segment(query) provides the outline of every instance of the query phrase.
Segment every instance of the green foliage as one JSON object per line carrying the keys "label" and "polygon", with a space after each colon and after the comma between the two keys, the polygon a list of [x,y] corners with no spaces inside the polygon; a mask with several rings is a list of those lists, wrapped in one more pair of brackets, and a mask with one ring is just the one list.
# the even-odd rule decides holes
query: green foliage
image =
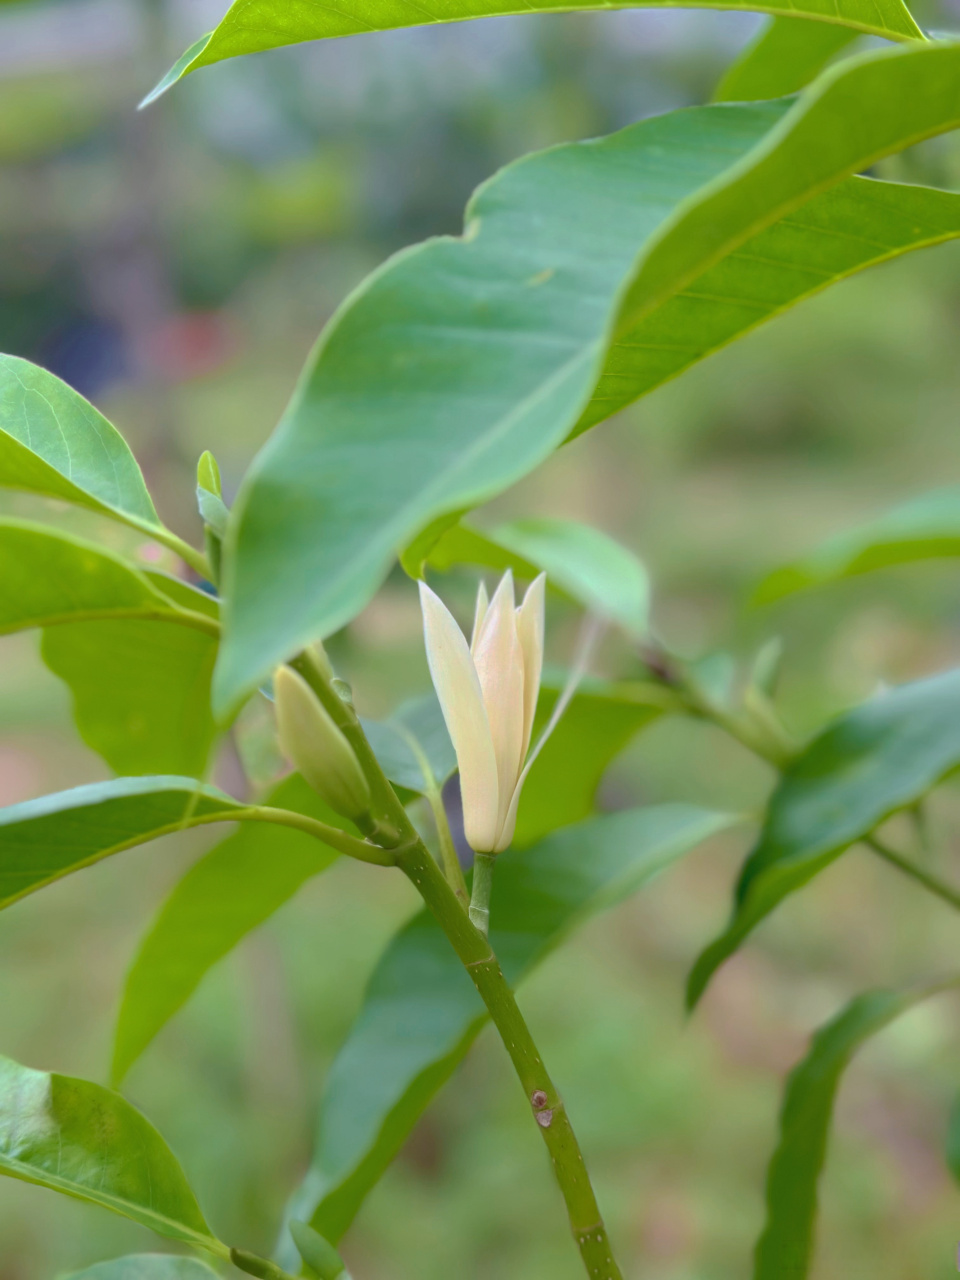
{"label": "green foliage", "polygon": [[[427,1104],[460,1063],[487,1019],[480,999],[431,916],[423,912],[404,927],[388,947],[370,980],[361,1012],[326,1081],[312,1170],[291,1205],[292,1216],[307,1219],[327,1239],[339,1241],[363,1200],[406,1139]],[[666,805],[593,818],[554,834],[527,852],[501,855],[498,861],[491,915],[491,941],[508,981],[515,986],[576,924],[636,891],[694,846],[732,823],[730,816],[682,805]]]}
{"label": "green foliage", "polygon": [[[480,0],[444,0],[429,11],[399,0],[374,11],[352,3],[332,9],[314,0],[308,0],[292,9],[281,0],[236,0],[215,30],[190,47],[144,102],[151,102],[189,72],[222,60],[301,42],[430,23],[453,22],[511,13],[550,12],[634,7],[625,0],[597,0],[543,0],[526,5]],[[752,7],[757,11],[794,17],[800,15],[894,40],[922,38],[921,32],[906,7],[894,0],[867,3],[863,0],[841,0],[835,5],[816,0],[790,3],[767,0]],[[704,8],[743,9],[738,0],[714,0]]]}
{"label": "green foliage", "polygon": [[[141,943],[126,980],[114,1038],[112,1080],[117,1084],[162,1028],[188,1000],[209,970],[244,938],[278,910],[309,879],[325,871],[339,855],[309,835],[285,826],[247,823],[206,853],[183,877],[161,909]],[[266,799],[267,804],[328,821],[334,816],[310,787],[296,774],[277,785]]]}
{"label": "green foliage", "polygon": [[217,653],[217,639],[201,631],[174,624],[127,620],[76,623],[45,631],[42,643],[43,659],[52,672],[66,682],[73,696],[74,716],[81,738],[104,758],[116,774],[128,775],[163,774],[203,777],[216,733],[210,703],[210,686]]}
{"label": "green foliage", "polygon": [[[643,391],[629,355],[638,331],[698,278],[789,214],[790,302],[839,277],[821,266],[824,232],[796,232],[805,204],[855,171],[919,138],[954,128],[960,118],[955,91],[960,48],[932,45],[853,58],[825,74],[795,103],[695,108],[649,120],[597,142],[560,147],[515,163],[481,189],[470,204],[463,240],[435,240],[398,256],[352,295],[325,332],[283,422],[243,483],[225,550],[226,637],[215,679],[214,706],[223,715],[277,663],[310,641],[342,626],[367,603],[399,549],[444,513],[461,511],[495,495],[542,461],[570,432],[606,416]],[[850,268],[957,233],[952,228],[903,227],[896,214],[880,240],[900,246],[841,253]],[[681,335],[657,320],[658,345],[687,346],[687,365],[697,358],[700,326]],[[757,316],[757,281],[749,282],[751,302],[727,334],[741,332],[786,304],[783,298]],[[829,218],[825,230],[831,244],[837,239]],[[846,206],[846,188],[830,195]],[[597,387],[609,357],[615,366]],[[764,285],[771,268],[758,264]]]}
{"label": "green foliage", "polygon": [[812,742],[786,770],[769,803],[759,841],[745,864],[737,886],[734,915],[726,931],[700,955],[689,977],[687,1003],[694,1006],[716,969],[736,950],[744,939],[783,899],[806,884],[851,845],[866,836],[894,812],[916,803],[960,763],[960,672],[952,671],[885,692],[837,719]]}
{"label": "green foliage", "polygon": [[388,779],[405,792],[421,795],[436,784],[441,786],[457,769],[456,757],[437,697],[433,692],[401,705],[388,720],[381,722],[363,719],[362,723],[368,739]]}
{"label": "green foliage", "polygon": [[817,587],[898,564],[960,555],[960,488],[946,488],[926,494],[903,505],[874,521],[830,539],[810,555],[794,563],[776,569],[759,584],[754,595],[754,604],[765,604],[802,590]]}
{"label": "green foliage", "polygon": [[215,632],[215,628],[207,619],[183,612],[147,576],[128,565],[124,560],[86,541],[46,527],[19,520],[0,518],[0,633],[97,618],[134,618],[171,620]]}
{"label": "green foliage", "polygon": [[858,39],[860,32],[850,27],[811,22],[791,17],[779,16],[771,19],[758,36],[728,69],[715,91],[714,100],[720,102],[765,100],[796,92],[808,85],[838,53]]}
{"label": "green foliage", "polygon": [[187,1256],[156,1254],[138,1254],[100,1262],[64,1277],[63,1280],[210,1280],[218,1274],[198,1259]]}
{"label": "green foliage", "polygon": [[635,555],[599,530],[576,522],[551,519],[532,519],[502,524],[488,534],[459,523],[442,533],[415,573],[428,566],[443,572],[463,563],[502,571],[509,568],[522,577],[533,578],[541,571],[546,572],[548,585],[602,617],[620,625],[635,637],[643,635],[648,625],[650,586],[646,569]]}
{"label": "green foliage", "polygon": [[345,1267],[342,1258],[329,1242],[306,1223],[291,1220],[289,1227],[294,1243],[306,1267],[322,1280],[335,1280],[344,1273]]}
{"label": "green foliage", "polygon": [[85,786],[0,809],[0,909],[63,876],[113,854],[168,833],[211,821],[227,820],[243,807],[217,789],[188,778],[172,777],[123,778]]}
{"label": "green foliage", "polygon": [[159,1234],[225,1255],[227,1250],[212,1236],[178,1161],[158,1133],[139,1112],[115,1092],[83,1080],[28,1069],[6,1058],[0,1058],[0,1173],[102,1206],[148,1227]]}
{"label": "green foliage", "polygon": [[815,1034],[809,1053],[793,1070],[787,1082],[780,1119],[780,1139],[768,1169],[766,1192],[767,1219],[755,1253],[754,1280],[803,1280],[808,1274],[812,1258],[817,1202],[817,1184],[823,1165],[835,1097],[843,1074],[855,1052],[869,1039],[914,1005],[956,983],[943,983],[914,992],[874,991],[858,996]]}
{"label": "green foliage", "polygon": [[135,459],[119,433],[92,405],[58,378],[28,361],[2,354],[0,366],[0,484],[80,504],[156,535],[163,530]]}

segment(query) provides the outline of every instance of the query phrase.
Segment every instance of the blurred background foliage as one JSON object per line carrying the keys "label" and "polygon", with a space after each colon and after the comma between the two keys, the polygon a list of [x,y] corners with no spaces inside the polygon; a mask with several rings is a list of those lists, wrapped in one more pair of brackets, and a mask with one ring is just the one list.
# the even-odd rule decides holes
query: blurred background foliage
{"label": "blurred background foliage", "polygon": [[[39,361],[92,398],[132,441],[165,519],[194,540],[193,467],[204,447],[218,455],[228,497],[278,417],[311,344],[340,298],[391,251],[432,233],[457,233],[469,191],[500,165],[531,149],[608,131],[655,112],[702,101],[760,22],[748,15],[667,11],[504,19],[309,45],[206,69],[141,115],[133,107],[177,53],[221,16],[217,0],[43,0],[0,6],[0,348]],[[751,612],[749,589],[769,568],[917,493],[958,481],[960,247],[931,250],[842,285],[716,357],[561,452],[489,513],[562,515],[592,521],[643,555],[655,576],[655,624],[671,645],[693,657],[724,649],[745,661],[771,633],[785,641],[782,713],[799,734],[878,687],[957,664],[960,623],[955,562],[878,573]],[[748,839],[742,832],[715,842],[554,956],[524,992],[523,1003],[576,1119],[627,1273],[653,1280],[732,1280],[748,1275],[782,1078],[814,1027],[863,986],[921,978],[956,963],[955,921],[856,850],[785,906],[725,970],[689,1024],[681,1012],[682,977],[727,914],[729,886]],[[308,1159],[317,1093],[381,946],[415,904],[402,880],[356,864],[335,866],[216,971],[134,1071],[127,1091],[170,1138],[220,1233],[263,1251]],[[487,1032],[368,1203],[343,1247],[357,1279],[573,1280],[578,1268],[540,1147],[499,1045]],[[939,1000],[902,1020],[858,1060],[843,1091],[826,1175],[817,1280],[936,1280],[953,1275],[960,1200],[941,1159],[944,1119],[959,1081],[955,1006]],[[210,837],[190,836],[124,854],[14,907],[0,921],[0,1051],[31,1065],[104,1079],[122,974],[157,904]],[[76,737],[65,691],[41,664],[33,635],[0,639],[0,803],[103,777],[105,767]],[[772,775],[714,729],[664,720],[636,740],[602,784],[604,806],[674,798],[755,809]],[[136,1226],[8,1180],[0,1188],[0,1280],[33,1280],[157,1243]],[[414,590],[399,573],[334,647],[363,711],[377,715],[427,683]],[[879,176],[957,186],[960,146],[949,137],[885,164]],[[928,826],[939,869],[959,880],[960,806],[948,787],[933,799]],[[557,610],[551,639],[558,662],[567,655],[575,621]],[[635,670],[635,657],[611,644],[603,659],[609,675]],[[230,749],[217,766],[224,786],[244,785]],[[30,514],[32,499],[0,494],[0,509]],[[465,575],[447,588],[465,604],[474,586]],[[925,12],[932,25],[955,25],[950,12]]]}

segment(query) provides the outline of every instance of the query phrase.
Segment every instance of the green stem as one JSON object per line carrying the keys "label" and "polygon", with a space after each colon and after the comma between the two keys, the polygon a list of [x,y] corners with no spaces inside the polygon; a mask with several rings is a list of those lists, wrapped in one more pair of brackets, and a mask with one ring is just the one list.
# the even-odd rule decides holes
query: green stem
{"label": "green stem", "polygon": [[465,909],[469,904],[469,895],[444,804],[441,789],[428,757],[415,736],[399,721],[396,726],[398,731],[404,738],[415,757],[424,779],[425,787],[424,795],[431,809],[437,832],[443,869],[447,879]]}
{"label": "green stem", "polygon": [[946,902],[955,909],[960,910],[960,893],[924,869],[878,840],[875,836],[867,836],[863,842],[883,859],[932,893]]}
{"label": "green stem", "polygon": [[472,892],[469,910],[469,918],[474,925],[485,937],[489,933],[490,902],[495,855],[487,853],[476,853],[474,861]]}
{"label": "green stem", "polygon": [[269,822],[301,830],[346,855],[362,861],[384,866],[393,866],[396,862],[395,850],[386,850],[368,841],[361,840],[337,828],[294,811],[266,806],[249,806],[239,811],[225,815],[227,820],[254,821]]}
{"label": "green stem", "polygon": [[390,854],[405,875],[411,880],[447,937],[479,993],[511,1059],[552,1160],[554,1171],[567,1207],[571,1227],[590,1280],[623,1280],[613,1255],[580,1148],[564,1108],[487,939],[474,927],[449,883],[420,838],[370,747],[353,707],[337,695],[310,654],[303,651],[290,664],[304,677],[350,742],[369,781],[379,815],[395,826],[403,843]]}
{"label": "green stem", "polygon": [[421,841],[398,852],[398,865],[409,878],[440,925],[483,1000],[512,1061],[549,1154],[567,1209],[570,1225],[590,1280],[622,1280],[622,1275],[612,1254],[607,1234],[579,1145],[559,1094],[554,1086],[488,940],[470,923],[441,871]]}

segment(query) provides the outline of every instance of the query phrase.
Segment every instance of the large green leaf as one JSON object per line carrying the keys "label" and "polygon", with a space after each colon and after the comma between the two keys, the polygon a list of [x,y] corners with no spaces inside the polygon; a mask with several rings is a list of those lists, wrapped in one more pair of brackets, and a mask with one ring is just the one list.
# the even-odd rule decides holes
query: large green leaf
{"label": "large green leaf", "polygon": [[734,914],[728,929],[701,954],[691,972],[687,995],[690,1006],[696,1003],[716,969],[737,949],[743,940],[784,898],[806,884],[851,845],[868,834],[891,814],[916,802],[960,764],[960,671],[955,670],[885,692],[837,719],[811,743],[785,773],[770,800],[759,842],[744,865],[737,888]]}
{"label": "large green leaf", "polygon": [[773,571],[759,585],[754,594],[754,604],[765,604],[802,590],[899,564],[936,558],[960,556],[960,488],[954,487],[930,492],[897,508],[874,521],[830,539],[809,556]]}
{"label": "large green leaf", "polygon": [[199,1259],[183,1255],[151,1254],[137,1254],[100,1262],[63,1277],[62,1280],[215,1280],[217,1273]]}
{"label": "large green leaf", "polygon": [[26,1068],[6,1058],[0,1058],[0,1173],[108,1208],[172,1239],[183,1241],[227,1257],[229,1250],[212,1236],[178,1161],[153,1126],[121,1096],[92,1082]]}
{"label": "large green leaf", "polygon": [[[554,830],[580,821],[593,811],[597,789],[610,763],[642,729],[666,712],[677,709],[672,693],[660,686],[641,682],[604,682],[600,680],[587,682],[572,700],[529,773],[521,796],[514,842],[517,847],[528,846]],[[548,720],[560,692],[559,684],[542,688],[533,729],[534,742]]]}
{"label": "large green leaf", "polygon": [[[401,705],[387,721],[362,720],[363,727],[380,764],[389,780],[404,791],[422,794],[434,784],[442,785],[457,769],[457,760],[437,696],[432,692]],[[423,775],[425,765],[430,777]]]}
{"label": "large green leaf", "polygon": [[[126,980],[114,1041],[112,1080],[119,1082],[161,1029],[188,1000],[210,969],[246,936],[286,903],[308,879],[324,871],[338,855],[312,837],[291,828],[251,823],[241,827],[192,866],[167,899],[141,943]],[[342,824],[297,774],[279,783],[264,803]]]}
{"label": "large green leaf", "polygon": [[911,992],[875,991],[860,995],[815,1034],[808,1054],[793,1070],[787,1082],[781,1112],[779,1142],[768,1169],[766,1192],[767,1219],[755,1251],[754,1280],[803,1280],[808,1274],[812,1258],[817,1207],[817,1183],[823,1166],[834,1101],[843,1074],[855,1052],[870,1038],[915,1004],[956,984],[956,980]]}
{"label": "large green leaf", "polygon": [[860,32],[850,27],[811,22],[791,17],[779,16],[772,18],[756,38],[726,72],[715,91],[714,101],[754,101],[773,98],[796,92],[813,80],[834,56],[859,38]]}
{"label": "large green leaf", "polygon": [[[144,105],[154,100],[190,71],[230,58],[302,42],[435,23],[446,23],[500,15],[640,7],[635,0],[538,0],[524,5],[515,0],[440,0],[428,10],[407,0],[390,0],[373,8],[353,0],[333,8],[317,0],[235,0],[215,30],[192,45],[145,100]],[[697,7],[752,11],[812,18],[824,23],[839,24],[893,40],[923,38],[907,8],[896,0],[840,0],[829,4],[822,0],[756,0],[748,5],[739,0],[699,0]],[[676,0],[647,0],[647,7],[658,7]]]}
{"label": "large green leaf", "polygon": [[183,610],[148,577],[117,556],[81,539],[44,526],[10,518],[0,518],[0,634],[31,628],[98,618],[138,618],[176,621],[216,635],[217,625],[199,612]]}
{"label": "large green leaf", "polygon": [[396,551],[437,518],[487,500],[540,463],[564,438],[598,420],[789,304],[868,264],[960,232],[960,198],[948,194],[857,180],[826,190],[882,155],[960,122],[960,46],[922,46],[855,57],[828,72],[795,102],[697,108],[645,121],[605,140],[555,148],[512,164],[475,195],[463,239],[437,239],[395,257],[350,297],[323,335],[282,423],[252,468],[238,498],[226,550],[227,635],[215,679],[215,706],[224,713],[280,659],[350,620],[382,581]]}
{"label": "large green leaf", "polygon": [[[431,916],[420,912],[390,943],[370,980],[362,1010],[327,1079],[320,1112],[318,1143],[311,1171],[291,1206],[292,1217],[308,1221],[327,1239],[338,1240],[432,1098],[466,1054],[486,1020],[484,1005]],[[684,805],[666,805],[598,817],[555,833],[526,853],[507,853],[498,858],[493,893],[490,937],[508,981],[515,986],[579,921],[635,891],[696,844],[731,824],[731,817]]]}
{"label": "large green leaf", "polygon": [[115,773],[122,775],[168,774],[203,777],[216,732],[210,701],[211,680],[217,653],[216,637],[175,623],[122,620],[75,623],[45,630],[41,651],[47,667],[67,684],[72,693],[74,718],[82,739],[105,759]]}
{"label": "large green leaf", "polygon": [[27,490],[87,506],[155,534],[162,528],[135,459],[118,431],[84,398],[56,376],[38,366],[15,356],[0,355],[0,485]]}
{"label": "large green leaf", "polygon": [[643,565],[632,552],[596,528],[577,522],[543,518],[514,521],[486,533],[458,523],[442,533],[437,542],[428,550],[419,571],[428,566],[443,572],[459,564],[470,564],[500,570],[510,568],[522,576],[534,577],[541,571],[546,572],[549,585],[586,608],[619,625],[637,637],[647,630],[650,592],[649,578]]}
{"label": "large green leaf", "polygon": [[63,876],[112,854],[180,829],[219,820],[227,821],[245,807],[216,789],[188,778],[174,777],[124,778],[88,785],[0,809],[0,909]]}

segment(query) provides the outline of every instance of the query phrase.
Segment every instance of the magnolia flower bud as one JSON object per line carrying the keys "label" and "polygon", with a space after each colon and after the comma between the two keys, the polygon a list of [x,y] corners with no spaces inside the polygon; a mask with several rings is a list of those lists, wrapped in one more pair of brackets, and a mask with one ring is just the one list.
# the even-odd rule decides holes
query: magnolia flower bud
{"label": "magnolia flower bud", "polygon": [[356,822],[365,818],[371,807],[370,788],[349,742],[303,678],[289,667],[284,666],[277,669],[274,676],[274,694],[279,743],[282,751],[314,790],[338,813]]}

